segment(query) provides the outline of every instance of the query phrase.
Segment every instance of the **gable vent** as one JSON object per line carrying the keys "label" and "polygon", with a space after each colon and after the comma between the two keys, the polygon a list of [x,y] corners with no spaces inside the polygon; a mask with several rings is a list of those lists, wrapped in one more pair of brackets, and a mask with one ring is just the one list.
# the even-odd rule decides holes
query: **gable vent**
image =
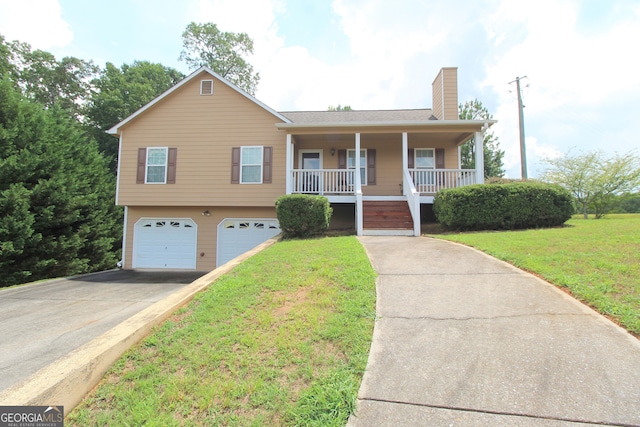
{"label": "gable vent", "polygon": [[213,80],[202,80],[201,83],[200,90],[200,94],[203,95],[212,95],[213,93]]}

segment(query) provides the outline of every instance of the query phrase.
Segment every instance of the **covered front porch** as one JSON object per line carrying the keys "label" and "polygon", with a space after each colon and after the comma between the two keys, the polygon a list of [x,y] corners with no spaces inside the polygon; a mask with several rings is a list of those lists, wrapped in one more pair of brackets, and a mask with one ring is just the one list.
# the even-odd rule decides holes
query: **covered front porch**
{"label": "covered front porch", "polygon": [[[395,124],[391,126],[365,123],[359,125],[329,126],[301,124],[283,124],[278,126],[286,131],[286,194],[318,194],[327,197],[331,203],[353,203],[355,208],[355,227],[358,235],[385,234],[420,235],[420,205],[433,203],[434,195],[442,189],[460,187],[484,182],[483,133],[486,123],[478,121],[435,121],[429,122]],[[471,138],[475,143],[476,169],[461,169],[459,147]],[[388,222],[375,221],[376,217]]]}

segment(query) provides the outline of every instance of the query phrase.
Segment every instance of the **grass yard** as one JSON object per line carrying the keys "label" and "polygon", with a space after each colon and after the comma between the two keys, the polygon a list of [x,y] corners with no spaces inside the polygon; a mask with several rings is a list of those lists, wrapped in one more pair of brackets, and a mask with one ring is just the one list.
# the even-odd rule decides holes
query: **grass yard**
{"label": "grass yard", "polygon": [[100,384],[66,419],[67,426],[187,426],[191,425],[228,426],[302,425],[307,426],[343,426],[352,410],[367,361],[375,316],[375,274],[362,247],[354,237],[337,237],[313,240],[281,242],[258,254],[221,278],[155,330],[153,334],[125,354],[111,369]]}
{"label": "grass yard", "polygon": [[472,246],[525,270],[532,272],[557,285],[566,288],[577,298],[616,321],[636,336],[640,335],[640,214],[607,215],[604,219],[579,219],[575,217],[567,222],[567,227],[520,231],[496,232],[447,233],[434,236]]}

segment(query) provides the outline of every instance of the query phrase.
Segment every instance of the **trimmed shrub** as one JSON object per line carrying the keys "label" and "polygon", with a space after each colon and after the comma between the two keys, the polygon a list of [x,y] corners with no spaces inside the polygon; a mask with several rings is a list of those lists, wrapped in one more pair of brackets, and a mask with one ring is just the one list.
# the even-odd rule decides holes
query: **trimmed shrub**
{"label": "trimmed shrub", "polygon": [[332,213],[332,209],[326,197],[310,195],[297,194],[295,195],[287,195],[279,197],[276,201],[276,212],[280,227],[283,233],[283,238],[303,238],[315,236],[324,233],[328,228]]}
{"label": "trimmed shrub", "polygon": [[559,226],[568,220],[575,211],[571,194],[561,186],[532,182],[487,185],[482,184],[452,189],[443,190],[437,193],[434,200],[434,211],[439,222],[447,228],[461,230],[500,230],[534,228]]}

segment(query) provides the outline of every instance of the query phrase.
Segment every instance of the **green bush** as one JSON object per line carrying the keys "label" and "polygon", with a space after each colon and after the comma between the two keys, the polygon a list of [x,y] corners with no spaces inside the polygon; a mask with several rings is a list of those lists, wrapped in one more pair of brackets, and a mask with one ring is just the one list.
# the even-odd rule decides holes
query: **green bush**
{"label": "green bush", "polygon": [[283,238],[302,238],[315,236],[324,233],[328,228],[332,213],[332,209],[326,197],[309,195],[295,194],[297,195],[290,195],[282,196],[276,200],[276,212],[280,227],[283,232]]}
{"label": "green bush", "polygon": [[439,222],[447,228],[461,230],[500,230],[534,228],[559,226],[568,220],[575,211],[571,194],[560,186],[531,182],[514,183],[487,185],[476,185],[452,189],[443,190],[437,193],[434,200],[434,212]]}

